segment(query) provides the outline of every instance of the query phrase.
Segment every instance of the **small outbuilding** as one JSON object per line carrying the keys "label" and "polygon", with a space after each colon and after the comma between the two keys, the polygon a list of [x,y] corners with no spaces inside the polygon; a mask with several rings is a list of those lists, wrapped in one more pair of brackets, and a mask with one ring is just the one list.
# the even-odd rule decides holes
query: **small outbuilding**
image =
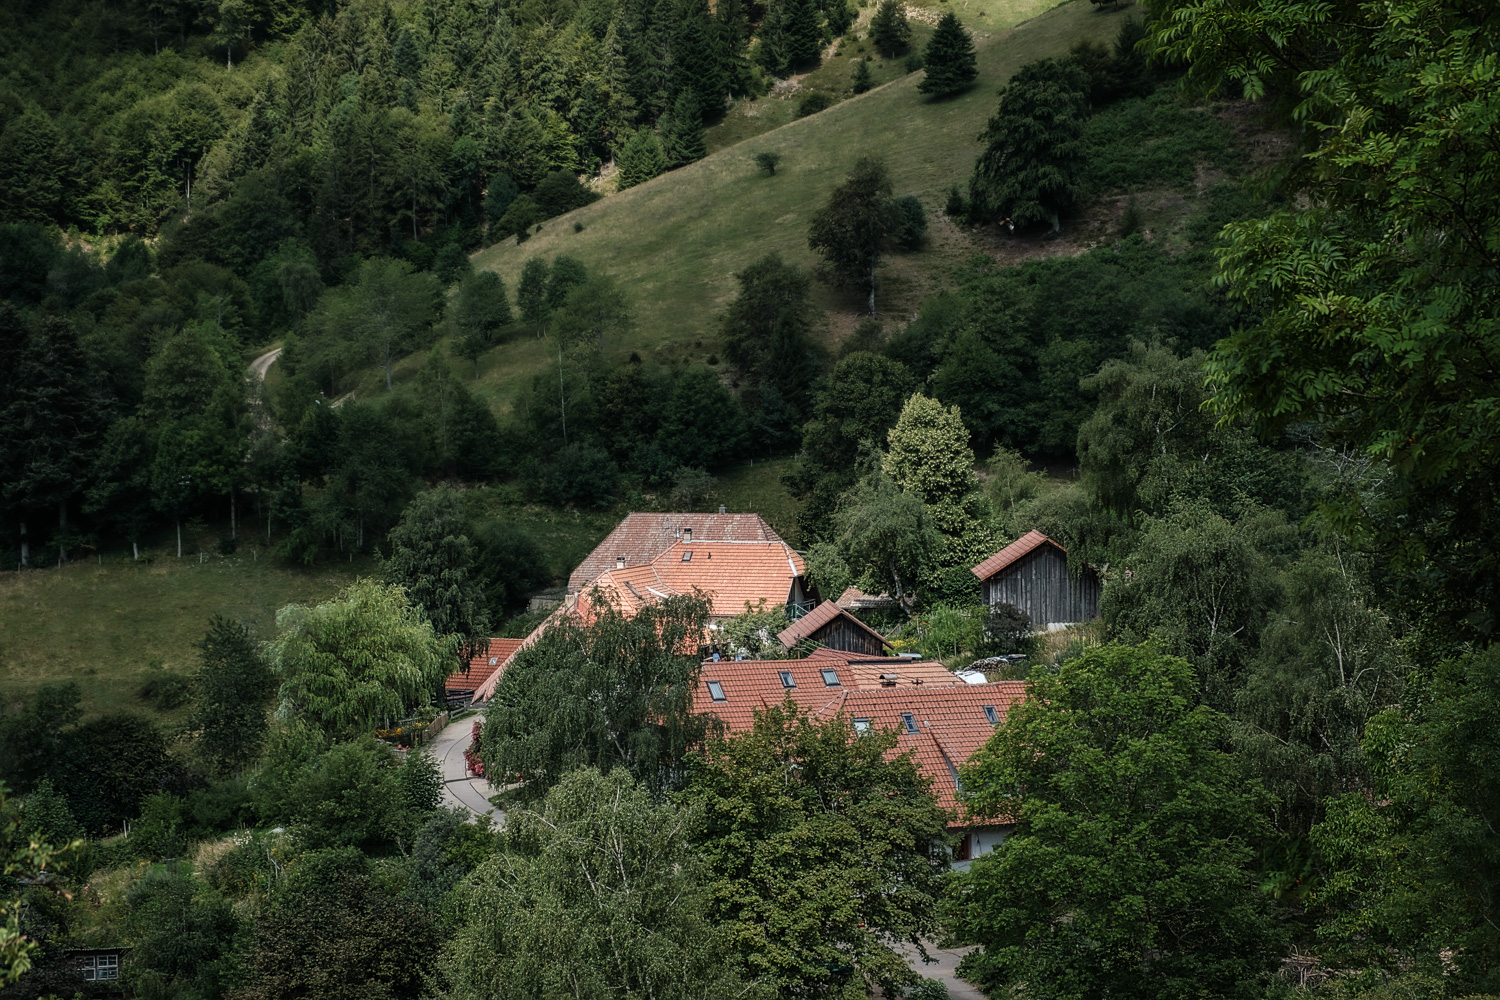
{"label": "small outbuilding", "polygon": [[788,650],[805,640],[821,648],[876,657],[884,656],[888,644],[881,634],[831,601],[825,601],[797,619],[777,636],[779,640]]}
{"label": "small outbuilding", "polygon": [[1091,567],[1083,566],[1077,576],[1070,574],[1066,549],[1039,531],[1033,530],[974,567],[972,571],[980,581],[985,605],[1008,603],[1029,615],[1034,627],[1040,629],[1091,620],[1098,615],[1101,584],[1097,574]]}

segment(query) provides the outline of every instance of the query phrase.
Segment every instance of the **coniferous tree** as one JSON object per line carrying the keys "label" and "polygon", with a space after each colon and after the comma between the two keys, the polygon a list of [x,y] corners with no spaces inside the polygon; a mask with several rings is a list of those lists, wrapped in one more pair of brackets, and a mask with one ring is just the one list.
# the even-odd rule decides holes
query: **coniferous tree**
{"label": "coniferous tree", "polygon": [[926,48],[923,59],[926,74],[918,87],[919,91],[940,98],[960,92],[972,84],[977,75],[977,61],[972,39],[952,10],[944,14]]}
{"label": "coniferous tree", "polygon": [[814,0],[785,0],[785,48],[788,64],[795,69],[814,67],[819,62],[823,38],[820,13]]}
{"label": "coniferous tree", "polygon": [[770,4],[759,28],[755,57],[758,64],[771,74],[781,77],[785,72],[788,64],[785,7],[784,0],[779,0]]}
{"label": "coniferous tree", "polygon": [[746,56],[746,47],[751,34],[745,0],[721,0],[715,10],[719,34],[719,42],[728,88],[733,95],[747,95],[753,83],[750,64]]}
{"label": "coniferous tree", "polygon": [[861,58],[856,60],[851,76],[852,87],[854,94],[863,94],[872,88],[872,80],[867,59]]}
{"label": "coniferous tree", "polygon": [[675,94],[690,90],[697,96],[699,117],[704,121],[715,121],[723,112],[727,81],[719,43],[719,33],[710,13],[706,0],[685,0],[677,12],[678,20],[673,33],[672,88]]}
{"label": "coniferous tree", "polygon": [[988,145],[976,163],[969,187],[971,220],[986,222],[1008,217],[1018,227],[1046,220],[1060,229],[1060,214],[1073,206],[1079,195],[1079,178],[1083,164],[1083,127],[1088,114],[1084,96],[1086,82],[1081,71],[1072,65],[1047,59],[1024,66],[1002,92],[1000,104],[981,137]]}
{"label": "coniferous tree", "polygon": [[196,675],[197,707],[189,726],[199,732],[198,744],[214,774],[227,775],[236,772],[257,759],[266,731],[266,710],[275,687],[273,675],[259,654],[247,625],[215,614],[210,621],[209,629],[198,646],[201,656],[200,667]]}
{"label": "coniferous tree", "polygon": [[616,165],[618,169],[618,188],[622,190],[645,182],[667,170],[667,158],[660,137],[649,129],[643,128],[633,133],[617,157]]}
{"label": "coniferous tree", "polygon": [[699,114],[700,100],[693,91],[685,91],[679,95],[674,105],[669,126],[664,131],[668,161],[673,166],[681,166],[703,158],[706,154],[703,120]]}
{"label": "coniferous tree", "polygon": [[878,52],[887,57],[893,57],[905,52],[911,41],[911,30],[902,0],[882,0],[870,22],[869,35]]}

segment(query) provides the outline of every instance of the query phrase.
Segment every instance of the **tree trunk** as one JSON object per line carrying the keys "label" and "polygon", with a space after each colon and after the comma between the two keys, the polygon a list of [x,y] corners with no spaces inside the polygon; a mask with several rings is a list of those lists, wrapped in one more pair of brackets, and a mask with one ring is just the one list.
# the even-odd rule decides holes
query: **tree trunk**
{"label": "tree trunk", "polygon": [[19,522],[20,546],[20,562],[23,567],[29,567],[29,541],[27,524],[24,520]]}
{"label": "tree trunk", "polygon": [[564,446],[567,447],[566,418],[565,397],[563,371],[563,357],[561,343],[559,349],[559,383],[561,426],[564,442]]}
{"label": "tree trunk", "polygon": [[392,387],[391,364],[391,345],[388,340],[384,346],[383,354],[385,377],[388,393]]}
{"label": "tree trunk", "polygon": [[231,539],[237,539],[237,527],[236,490],[231,486],[230,493]]}
{"label": "tree trunk", "polygon": [[65,539],[67,527],[67,503],[65,499],[58,502],[59,539],[58,558],[59,566],[67,561],[67,552]]}
{"label": "tree trunk", "polygon": [[177,556],[180,560],[183,551],[182,540],[181,520],[179,515],[176,520],[177,544]]}
{"label": "tree trunk", "polygon": [[876,267],[872,265],[869,291],[868,302],[870,315],[876,315],[875,289],[876,281]]}
{"label": "tree trunk", "polygon": [[138,541],[132,541],[133,557],[133,561],[138,562],[140,558],[139,551]]}

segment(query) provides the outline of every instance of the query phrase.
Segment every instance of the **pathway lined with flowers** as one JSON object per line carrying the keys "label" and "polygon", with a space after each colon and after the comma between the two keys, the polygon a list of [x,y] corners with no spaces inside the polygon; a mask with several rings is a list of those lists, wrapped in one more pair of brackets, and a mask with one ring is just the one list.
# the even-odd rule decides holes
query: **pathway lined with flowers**
{"label": "pathway lined with flowers", "polygon": [[473,777],[467,770],[464,752],[470,744],[474,719],[471,717],[448,724],[430,744],[430,749],[438,762],[443,781],[443,805],[461,808],[477,816],[491,816],[496,823],[504,823],[504,814],[489,803],[489,796],[496,791],[482,778]]}

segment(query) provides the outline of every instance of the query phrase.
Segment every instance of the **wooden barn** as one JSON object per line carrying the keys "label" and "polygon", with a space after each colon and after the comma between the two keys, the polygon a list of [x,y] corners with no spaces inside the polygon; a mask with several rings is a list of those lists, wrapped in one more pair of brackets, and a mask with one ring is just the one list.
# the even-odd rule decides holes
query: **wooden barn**
{"label": "wooden barn", "polygon": [[807,639],[821,648],[877,657],[885,655],[886,642],[880,634],[831,601],[825,601],[795,621],[777,637],[788,650]]}
{"label": "wooden barn", "polygon": [[1086,621],[1097,617],[1101,585],[1096,572],[1086,565],[1076,579],[1069,573],[1066,549],[1039,531],[1033,530],[974,567],[971,572],[980,580],[984,603],[991,605],[1007,602],[1028,614],[1035,628],[1045,629],[1050,626]]}

